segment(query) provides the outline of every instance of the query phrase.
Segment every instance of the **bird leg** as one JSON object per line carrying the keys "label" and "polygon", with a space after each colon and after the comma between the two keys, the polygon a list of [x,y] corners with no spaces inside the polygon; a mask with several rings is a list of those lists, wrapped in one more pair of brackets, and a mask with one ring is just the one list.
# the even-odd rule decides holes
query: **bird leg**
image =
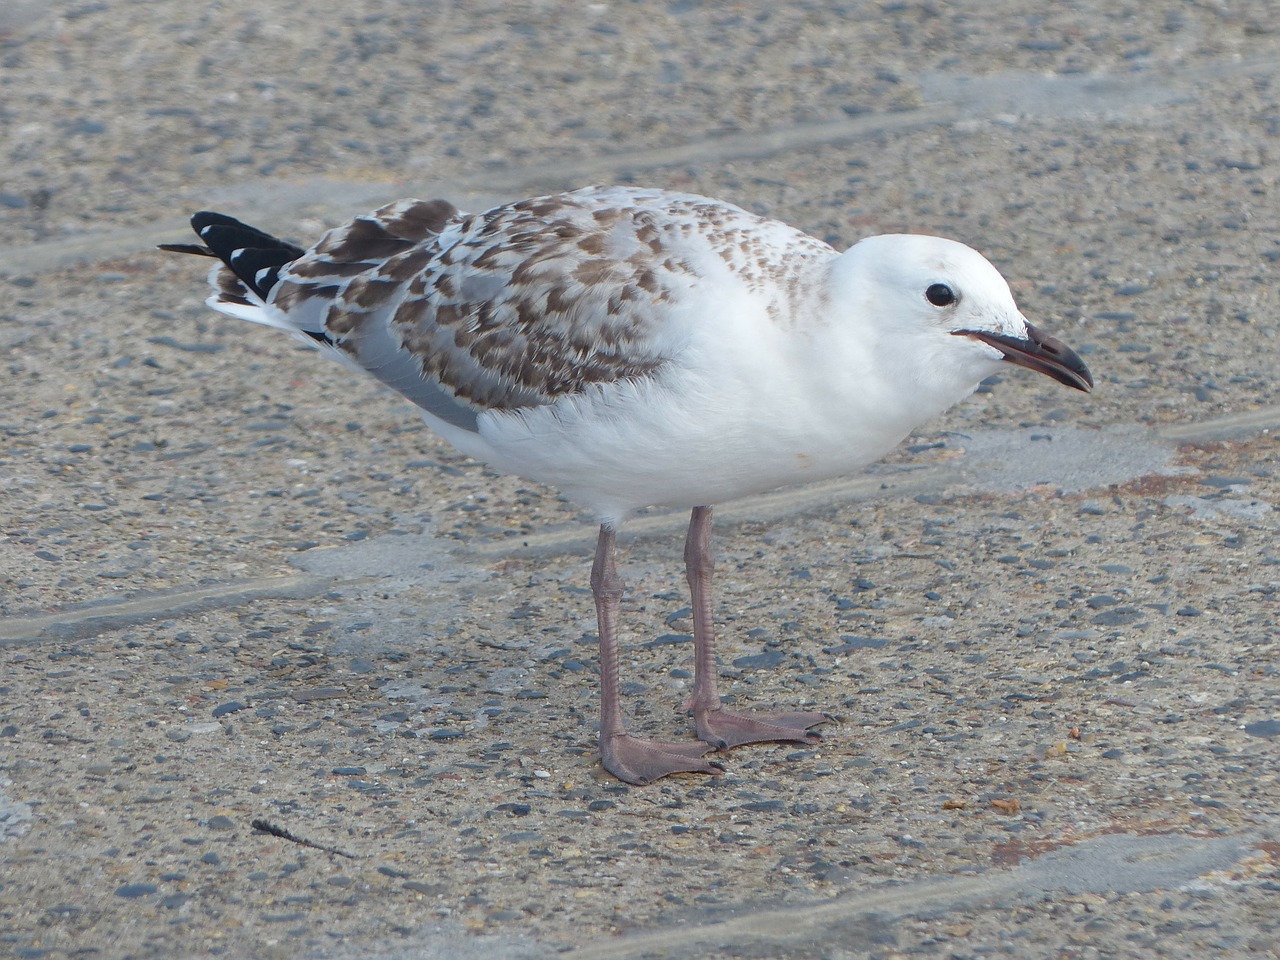
{"label": "bird leg", "polygon": [[714,563],[710,545],[712,508],[707,505],[692,509],[684,556],[692,602],[695,652],[695,676],[693,693],[683,708],[693,712],[698,737],[720,750],[743,744],[773,741],[819,742],[820,736],[808,729],[834,719],[825,713],[796,711],[790,712],[739,714],[722,709],[717,688],[717,664],[714,648],[714,624],[712,612],[711,585]]}
{"label": "bird leg", "polygon": [[630,784],[645,784],[670,774],[680,772],[720,773],[721,768],[701,758],[712,748],[702,741],[674,742],[642,740],[627,733],[622,715],[619,673],[618,617],[624,584],[615,566],[616,531],[602,523],[590,580],[597,610],[601,677],[600,722],[599,742],[603,766],[616,777]]}

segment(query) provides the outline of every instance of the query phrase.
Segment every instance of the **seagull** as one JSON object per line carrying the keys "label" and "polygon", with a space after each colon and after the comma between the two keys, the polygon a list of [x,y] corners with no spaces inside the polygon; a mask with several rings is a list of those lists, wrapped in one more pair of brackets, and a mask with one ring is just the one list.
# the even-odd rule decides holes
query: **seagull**
{"label": "seagull", "polygon": [[[600,751],[603,767],[625,783],[644,784],[675,773],[720,773],[707,754],[756,742],[818,742],[814,728],[834,718],[820,711],[736,712],[723,708],[718,691],[713,614],[712,505],[782,486],[845,475],[885,455],[918,425],[958,402],[1007,361],[1088,393],[1094,384],[1078,354],[1025,320],[999,271],[971,247],[922,234],[869,236],[843,252],[788,225],[703,196],[615,185],[535,197],[467,215],[445,200],[401,199],[334,229],[305,250],[223,214],[199,211],[190,220],[201,244],[165,244],[161,249],[216,258],[207,305],[226,315],[284,330],[352,369],[371,374],[418,406],[428,426],[463,453],[501,470],[553,487],[593,512],[600,526],[590,580],[597,614],[600,666]],[[692,600],[695,677],[685,709],[693,715],[696,741],[643,740],[628,733],[620,695],[619,611],[625,585],[615,562],[616,532],[627,518],[649,505],[691,510],[683,557]]]}

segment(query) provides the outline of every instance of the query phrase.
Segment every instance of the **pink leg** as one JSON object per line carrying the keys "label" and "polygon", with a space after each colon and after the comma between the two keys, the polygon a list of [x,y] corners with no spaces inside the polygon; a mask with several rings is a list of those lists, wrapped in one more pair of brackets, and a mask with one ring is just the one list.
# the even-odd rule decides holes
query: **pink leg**
{"label": "pink leg", "polygon": [[614,557],[616,536],[612,528],[601,525],[591,577],[591,583],[597,609],[601,674],[600,745],[603,767],[626,783],[645,784],[673,773],[686,772],[720,773],[720,768],[701,758],[712,748],[700,741],[673,743],[638,739],[627,733],[622,715],[619,676],[618,616],[624,585],[617,571]]}
{"label": "pink leg", "polygon": [[820,736],[808,729],[834,719],[823,712],[791,712],[736,714],[722,709],[717,688],[717,663],[714,650],[714,626],[710,590],[714,564],[710,546],[711,522],[711,506],[693,508],[685,549],[685,559],[692,600],[695,652],[695,677],[693,693],[684,708],[693,712],[698,737],[720,750],[743,744],[773,741],[819,742]]}

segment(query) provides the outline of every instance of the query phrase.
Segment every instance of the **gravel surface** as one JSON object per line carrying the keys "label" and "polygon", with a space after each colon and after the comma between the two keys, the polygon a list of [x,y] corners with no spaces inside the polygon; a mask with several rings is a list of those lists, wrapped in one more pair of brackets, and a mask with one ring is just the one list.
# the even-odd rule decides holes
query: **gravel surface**
{"label": "gravel surface", "polygon": [[[1277,5],[1154,3],[635,3],[291,4],[9,0],[0,11],[0,438],[0,953],[17,957],[515,958],[568,957],[1251,957],[1280,955],[1280,674],[1277,433],[1280,429],[1275,133],[1280,101]],[[212,205],[298,240],[386,198],[442,195],[470,203],[597,181],[648,183],[724,197],[844,245],[877,231],[938,232],[977,246],[1004,270],[1026,315],[1085,354],[1099,385],[1088,398],[1011,370],[859,478],[725,505],[717,537],[725,694],[742,705],[807,704],[840,716],[817,748],[765,744],[732,751],[721,778],[675,777],[637,789],[603,775],[595,756],[595,622],[587,582],[592,526],[573,504],[453,454],[402,402],[286,339],[209,313],[200,264],[152,251],[155,241],[182,241],[185,214]],[[682,518],[651,513],[623,538],[627,697],[639,731],[683,736],[691,625],[679,557]]]}

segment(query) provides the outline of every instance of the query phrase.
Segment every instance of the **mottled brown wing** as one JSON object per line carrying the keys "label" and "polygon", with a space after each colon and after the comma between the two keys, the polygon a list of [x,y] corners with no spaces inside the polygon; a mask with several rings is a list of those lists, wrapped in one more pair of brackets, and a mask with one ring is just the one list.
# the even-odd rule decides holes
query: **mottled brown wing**
{"label": "mottled brown wing", "polygon": [[606,191],[581,191],[506,205],[477,215],[463,215],[443,201],[400,201],[328,234],[313,250],[284,270],[269,302],[301,329],[322,333],[349,358],[445,421],[473,429],[478,412],[540,405],[595,384],[652,375],[667,360],[677,340],[667,322],[673,304],[691,289],[695,271],[679,251],[686,245],[691,226],[655,205],[635,203],[636,195]]}

